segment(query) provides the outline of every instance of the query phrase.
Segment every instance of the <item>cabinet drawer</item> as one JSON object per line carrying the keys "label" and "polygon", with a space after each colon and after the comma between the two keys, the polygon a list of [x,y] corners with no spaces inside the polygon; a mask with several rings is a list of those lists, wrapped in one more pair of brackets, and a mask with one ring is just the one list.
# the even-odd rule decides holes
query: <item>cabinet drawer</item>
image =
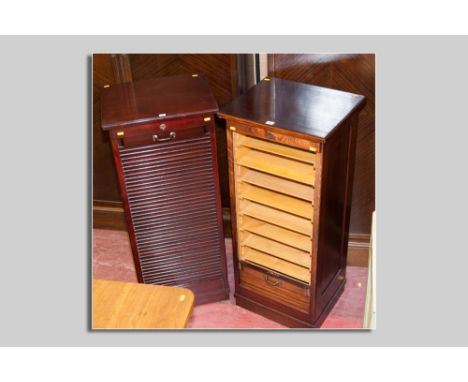
{"label": "cabinet drawer", "polygon": [[228,121],[230,130],[242,134],[249,136],[256,137],[278,143],[302,149],[314,152],[318,152],[320,147],[319,143],[304,139],[292,136],[290,133],[282,133],[280,129],[276,129],[265,127],[256,127],[238,123],[236,122]]}
{"label": "cabinet drawer", "polygon": [[299,309],[306,312],[309,310],[309,287],[301,284],[290,281],[276,273],[259,268],[246,263],[242,261],[240,272],[240,280],[241,286],[279,302]]}
{"label": "cabinet drawer", "polygon": [[205,122],[202,117],[194,119],[195,118],[180,120],[166,120],[132,127],[124,129],[114,128],[111,134],[117,140],[120,147],[131,147],[151,145],[196,138],[209,134],[210,127],[212,123],[211,120]]}

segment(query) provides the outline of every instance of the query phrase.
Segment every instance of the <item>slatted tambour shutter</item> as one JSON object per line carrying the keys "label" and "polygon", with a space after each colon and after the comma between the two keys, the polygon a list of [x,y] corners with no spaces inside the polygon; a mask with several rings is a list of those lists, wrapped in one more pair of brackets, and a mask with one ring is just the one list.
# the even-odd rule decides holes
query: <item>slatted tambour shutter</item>
{"label": "slatted tambour shutter", "polygon": [[207,133],[204,137],[134,148],[119,148],[129,203],[143,279],[145,283],[185,286],[194,281],[213,276],[221,276],[219,239],[221,234],[216,219],[216,205],[215,182],[213,171],[210,137]]}

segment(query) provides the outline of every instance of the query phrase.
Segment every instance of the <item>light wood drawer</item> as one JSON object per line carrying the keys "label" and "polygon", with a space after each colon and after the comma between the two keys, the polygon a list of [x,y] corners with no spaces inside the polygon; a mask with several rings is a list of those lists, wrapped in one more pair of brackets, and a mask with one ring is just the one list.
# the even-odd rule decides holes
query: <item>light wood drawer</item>
{"label": "light wood drawer", "polygon": [[307,312],[309,308],[309,287],[300,283],[293,282],[273,272],[262,269],[246,263],[242,261],[240,273],[240,282],[243,287],[274,300],[301,310]]}

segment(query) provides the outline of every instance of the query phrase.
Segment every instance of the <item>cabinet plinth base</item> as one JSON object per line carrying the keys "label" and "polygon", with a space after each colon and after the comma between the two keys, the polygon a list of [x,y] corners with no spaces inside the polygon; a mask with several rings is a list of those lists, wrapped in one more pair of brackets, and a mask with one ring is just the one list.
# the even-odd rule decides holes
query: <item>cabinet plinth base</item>
{"label": "cabinet plinth base", "polygon": [[313,326],[309,323],[298,319],[272,308],[240,295],[236,294],[235,296],[236,300],[236,304],[244,308],[261,315],[267,318],[291,328],[313,328]]}
{"label": "cabinet plinth base", "polygon": [[236,304],[240,306],[263,316],[291,328],[320,328],[329,313],[343,292],[344,290],[345,282],[343,282],[336,291],[332,298],[317,319],[312,323],[301,320],[279,311],[275,309],[262,304],[249,298],[243,296],[237,293],[235,294]]}
{"label": "cabinet plinth base", "polygon": [[195,301],[195,305],[201,305],[211,303],[224,301],[229,299],[229,290],[227,289],[223,289],[215,291],[197,293]]}

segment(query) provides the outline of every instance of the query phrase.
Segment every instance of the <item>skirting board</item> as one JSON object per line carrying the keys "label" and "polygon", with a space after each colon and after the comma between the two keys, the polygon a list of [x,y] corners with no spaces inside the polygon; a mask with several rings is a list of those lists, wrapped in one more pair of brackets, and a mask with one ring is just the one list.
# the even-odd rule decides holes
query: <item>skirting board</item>
{"label": "skirting board", "polygon": [[118,230],[127,230],[127,227],[125,219],[124,210],[122,202],[94,200],[93,203],[93,228],[111,229]]}
{"label": "skirting board", "polygon": [[[93,228],[123,230],[127,230],[123,207],[121,202],[105,201],[95,200],[93,203]],[[347,264],[354,266],[362,266],[367,267],[368,263],[368,258],[370,243],[370,234],[353,233],[349,233],[349,247]],[[230,210],[227,208],[223,208],[223,222],[225,237],[231,237],[231,219]]]}

